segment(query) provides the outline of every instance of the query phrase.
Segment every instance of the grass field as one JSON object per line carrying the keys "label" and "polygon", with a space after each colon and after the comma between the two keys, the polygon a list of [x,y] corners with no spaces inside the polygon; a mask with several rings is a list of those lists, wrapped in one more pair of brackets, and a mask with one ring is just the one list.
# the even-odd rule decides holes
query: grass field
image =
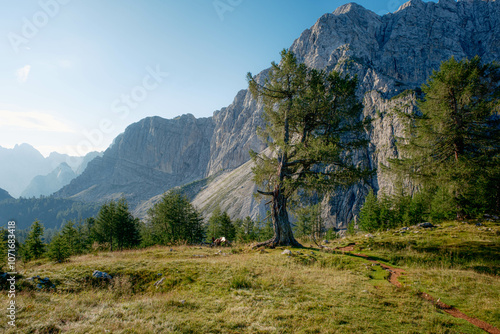
{"label": "grass field", "polygon": [[[293,256],[281,255],[283,249],[252,250],[249,244],[220,249],[183,246],[153,248],[110,253],[106,252],[71,258],[68,263],[56,264],[43,260],[29,263],[22,268],[24,278],[35,276],[49,277],[56,286],[55,290],[41,291],[20,279],[17,294],[17,328],[11,328],[3,316],[0,331],[7,333],[314,333],[485,333],[466,321],[453,317],[419,297],[419,292],[426,292],[463,312],[500,328],[500,227],[491,221],[482,225],[451,222],[432,230],[414,229],[405,232],[389,231],[368,237],[363,234],[330,242],[328,250],[316,248],[292,249]],[[406,274],[400,278],[403,288],[397,288],[387,281],[387,271],[354,253],[366,254],[379,261],[405,270]],[[114,277],[109,282],[91,278],[94,270],[105,271]],[[354,252],[342,252],[334,249],[356,242]],[[7,300],[7,293],[3,291],[3,300]],[[162,284],[153,285],[163,278]]]}

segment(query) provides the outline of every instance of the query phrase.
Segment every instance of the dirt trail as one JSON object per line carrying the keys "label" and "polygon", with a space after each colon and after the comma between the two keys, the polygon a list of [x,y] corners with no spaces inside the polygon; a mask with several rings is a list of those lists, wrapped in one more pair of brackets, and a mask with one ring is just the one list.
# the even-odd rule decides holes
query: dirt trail
{"label": "dirt trail", "polygon": [[500,334],[500,330],[490,324],[476,318],[470,317],[465,314],[461,312],[457,309],[444,303],[440,301],[436,301],[435,298],[425,293],[421,293],[420,296],[424,299],[429,301],[436,305],[436,307],[457,318],[460,318],[465,320],[489,333],[494,334]]}
{"label": "dirt trail", "polygon": [[[438,308],[444,311],[454,317],[463,319],[487,332],[491,334],[500,334],[500,330],[490,324],[476,318],[470,317],[460,311],[459,310],[440,301],[440,299],[437,300],[433,297],[426,293],[419,293],[420,297],[426,300],[431,302]],[[375,260],[364,254],[359,254],[353,253],[353,255],[365,258],[371,262],[379,264],[383,268],[389,272],[389,276],[388,279],[390,283],[398,287],[402,287],[402,284],[397,280],[401,275],[405,274],[404,270],[398,268],[394,268],[387,265],[381,263]],[[339,250],[343,252],[350,252],[354,251],[354,245],[350,245],[340,248],[335,248],[335,250]]]}
{"label": "dirt trail", "polygon": [[354,248],[355,244],[349,244],[348,246],[340,248],[339,247],[335,248],[335,250],[339,250],[343,252],[350,252],[354,250]]}
{"label": "dirt trail", "polygon": [[394,268],[381,263],[377,261],[372,259],[368,256],[364,254],[352,254],[358,256],[365,258],[371,262],[380,265],[381,267],[389,272],[389,276],[388,278],[389,282],[398,287],[402,287],[402,285],[398,280],[398,279],[401,275],[405,274],[404,270],[398,268]]}

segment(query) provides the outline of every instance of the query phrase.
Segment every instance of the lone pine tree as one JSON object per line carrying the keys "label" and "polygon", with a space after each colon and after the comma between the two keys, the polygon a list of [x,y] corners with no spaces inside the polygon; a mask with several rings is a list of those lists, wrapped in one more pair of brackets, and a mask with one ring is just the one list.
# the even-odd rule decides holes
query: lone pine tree
{"label": "lone pine tree", "polygon": [[267,127],[260,130],[260,135],[267,143],[272,153],[268,156],[251,152],[255,165],[253,170],[255,182],[265,188],[258,193],[271,197],[271,213],[274,235],[271,239],[256,246],[300,245],[294,237],[288,217],[287,206],[289,198],[300,190],[322,192],[351,185],[370,175],[370,171],[365,168],[354,166],[351,159],[353,154],[367,144],[365,133],[367,123],[362,120],[362,106],[356,95],[357,79],[333,71],[329,73],[309,68],[299,63],[292,51],[282,50],[280,64],[273,63],[267,79],[261,84],[249,73],[247,77],[249,82],[249,89],[255,98],[262,98],[264,105],[264,118]]}

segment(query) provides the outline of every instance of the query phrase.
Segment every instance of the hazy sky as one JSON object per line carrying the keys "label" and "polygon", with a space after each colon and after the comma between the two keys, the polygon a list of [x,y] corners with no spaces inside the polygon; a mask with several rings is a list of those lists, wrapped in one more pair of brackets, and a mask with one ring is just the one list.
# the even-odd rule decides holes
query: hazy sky
{"label": "hazy sky", "polygon": [[[245,76],[247,72],[257,73],[269,66],[271,61],[279,59],[279,51],[289,47],[302,31],[312,26],[322,14],[332,12],[347,1],[331,0],[77,0],[0,0],[0,146],[9,148],[24,142],[32,145],[46,155],[52,151],[80,156],[92,150],[103,150],[130,124],[148,116],[156,115],[168,118],[187,113],[200,117],[209,117],[216,110],[229,105],[238,91],[247,87]],[[395,11],[405,0],[358,0],[359,4],[379,14]]]}

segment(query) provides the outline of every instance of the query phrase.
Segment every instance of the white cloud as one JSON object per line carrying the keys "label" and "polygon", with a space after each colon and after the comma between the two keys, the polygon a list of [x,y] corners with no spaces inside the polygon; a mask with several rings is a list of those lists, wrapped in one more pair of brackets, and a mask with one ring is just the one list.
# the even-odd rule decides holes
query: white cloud
{"label": "white cloud", "polygon": [[16,75],[17,75],[17,79],[19,83],[25,83],[29,75],[31,69],[31,65],[27,65],[22,68],[17,70]]}
{"label": "white cloud", "polygon": [[37,111],[24,112],[4,110],[0,110],[0,127],[12,127],[28,129],[41,131],[74,133],[76,131],[62,121],[53,116],[53,115]]}

